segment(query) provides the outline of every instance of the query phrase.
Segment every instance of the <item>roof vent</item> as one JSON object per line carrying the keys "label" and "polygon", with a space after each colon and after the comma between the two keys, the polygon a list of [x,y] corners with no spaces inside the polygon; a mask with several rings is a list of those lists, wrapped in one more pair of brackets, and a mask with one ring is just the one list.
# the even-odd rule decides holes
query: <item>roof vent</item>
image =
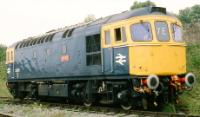
{"label": "roof vent", "polygon": [[160,7],[151,7],[151,13],[154,12],[160,12],[166,14],[167,13],[166,8]]}

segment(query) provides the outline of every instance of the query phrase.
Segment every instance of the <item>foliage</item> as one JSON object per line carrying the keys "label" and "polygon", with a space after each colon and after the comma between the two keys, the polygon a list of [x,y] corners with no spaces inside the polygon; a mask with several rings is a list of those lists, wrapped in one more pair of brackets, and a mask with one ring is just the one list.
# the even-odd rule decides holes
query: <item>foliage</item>
{"label": "foliage", "polygon": [[6,50],[6,46],[2,45],[0,45],[0,96],[10,96],[10,94],[8,92],[6,85],[6,79],[5,81],[6,77],[6,67],[5,62]]}
{"label": "foliage", "polygon": [[187,56],[187,60],[188,62],[187,61],[188,70],[196,70],[200,69],[200,61],[199,60],[200,56],[199,52],[200,54],[200,42],[196,43],[189,43],[187,49],[187,54],[188,52]]}
{"label": "foliage", "polygon": [[200,23],[195,23],[191,24],[185,24],[184,27],[184,34],[183,32],[184,36],[183,36],[185,41],[188,43],[192,44],[193,43],[194,44],[199,42],[200,40],[200,32],[199,34],[200,30]]}
{"label": "foliage", "polygon": [[5,79],[6,77],[6,69],[5,62],[6,50],[6,46],[2,45],[0,45],[0,79]]}
{"label": "foliage", "polygon": [[149,1],[144,2],[140,2],[136,1],[134,2],[130,9],[132,10],[135,9],[145,7],[152,6],[156,6],[156,4],[148,0]]}
{"label": "foliage", "polygon": [[4,61],[2,62],[0,62],[0,79],[1,79],[5,80],[6,78],[6,66]]}
{"label": "foliage", "polygon": [[10,95],[6,86],[6,68],[5,61],[1,61],[3,62],[0,62],[0,96],[10,96]]}
{"label": "foliage", "polygon": [[92,21],[94,21],[96,19],[95,16],[96,15],[91,14],[85,17],[87,18],[84,19],[84,23],[85,21],[86,23]]}
{"label": "foliage", "polygon": [[0,44],[0,62],[3,61],[5,61],[6,48],[6,46]]}
{"label": "foliage", "polygon": [[200,5],[194,5],[196,6],[186,8],[182,10],[180,10],[179,15],[179,19],[185,24],[197,23],[200,22]]}
{"label": "foliage", "polygon": [[193,42],[189,42],[187,48],[187,64],[188,72],[191,72],[195,74],[197,78],[197,81],[192,90],[187,92],[187,91],[180,96],[180,102],[177,106],[179,110],[186,110],[191,114],[200,114],[200,101],[199,103],[200,95],[200,79],[199,81],[200,74],[200,70],[199,72],[200,66],[200,61],[199,63],[200,54],[199,56],[200,50],[200,41],[194,43]]}
{"label": "foliage", "polygon": [[200,95],[200,79],[199,81],[200,74],[200,70],[199,72],[200,66],[200,60],[199,62],[200,54],[200,31],[200,5],[195,5],[195,6],[181,10],[179,16],[178,14],[179,19],[183,22],[184,26],[183,33],[184,31],[184,38],[187,43],[187,71],[195,74],[197,78],[197,81],[195,85],[194,86],[192,91],[184,92],[180,97],[180,102],[177,106],[177,109],[180,110],[187,110],[188,113],[193,114],[200,114],[200,101],[199,103]]}

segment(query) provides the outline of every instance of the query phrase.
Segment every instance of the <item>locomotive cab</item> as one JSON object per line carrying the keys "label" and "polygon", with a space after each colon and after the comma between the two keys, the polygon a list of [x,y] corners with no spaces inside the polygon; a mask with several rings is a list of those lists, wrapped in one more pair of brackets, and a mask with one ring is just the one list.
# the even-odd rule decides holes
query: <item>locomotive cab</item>
{"label": "locomotive cab", "polygon": [[[147,75],[154,74],[162,76],[170,75],[175,74],[182,74],[186,73],[186,51],[185,47],[186,45],[182,39],[181,27],[181,23],[175,18],[167,16],[151,15],[146,16],[142,16],[137,18],[133,18],[128,20],[117,23],[104,26],[103,31],[104,35],[101,37],[105,37],[103,43],[103,48],[123,48],[125,45],[128,49],[129,74],[134,75]],[[108,30],[111,30],[111,34],[108,38]],[[108,45],[109,40],[112,42]]]}
{"label": "locomotive cab", "polygon": [[[134,17],[132,18],[104,25],[102,29],[102,47],[104,55],[110,55],[107,53],[111,53],[111,56],[107,57],[107,59],[111,59],[115,62],[109,67],[104,66],[103,70],[107,73],[108,72],[129,74],[133,81],[133,90],[139,93],[143,93],[145,92],[150,95],[155,91],[159,93],[165,89],[172,93],[170,94],[162,94],[163,100],[167,100],[172,97],[177,96],[174,92],[187,89],[192,87],[195,81],[195,76],[191,73],[187,74],[186,69],[186,45],[182,38],[182,25],[180,21],[176,18],[172,16],[166,15],[166,12],[158,12],[147,15]],[[190,80],[188,80],[188,76],[190,76]],[[113,51],[107,51],[111,49]],[[140,84],[138,87],[138,82]],[[155,95],[159,96],[157,93]]]}

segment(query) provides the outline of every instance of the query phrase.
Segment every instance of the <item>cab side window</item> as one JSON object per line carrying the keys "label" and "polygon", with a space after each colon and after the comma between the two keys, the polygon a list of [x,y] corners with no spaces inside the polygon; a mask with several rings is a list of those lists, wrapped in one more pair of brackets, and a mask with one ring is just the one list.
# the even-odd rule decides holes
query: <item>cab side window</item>
{"label": "cab side window", "polygon": [[121,28],[117,28],[114,30],[115,34],[115,41],[121,41],[122,40],[121,35]]}
{"label": "cab side window", "polygon": [[118,41],[116,42],[121,41],[126,42],[126,36],[125,27],[122,27],[114,29],[115,37],[115,41]]}
{"label": "cab side window", "polygon": [[111,43],[110,31],[105,31],[105,43],[106,45],[110,45]]}
{"label": "cab side window", "polygon": [[183,42],[182,35],[182,31],[181,27],[176,24],[172,24],[173,38],[176,42]]}

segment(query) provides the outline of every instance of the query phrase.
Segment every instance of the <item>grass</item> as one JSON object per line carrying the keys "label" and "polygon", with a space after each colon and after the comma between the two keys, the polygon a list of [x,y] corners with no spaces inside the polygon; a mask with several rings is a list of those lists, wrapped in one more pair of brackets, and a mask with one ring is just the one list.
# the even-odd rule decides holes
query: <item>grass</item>
{"label": "grass", "polygon": [[6,69],[5,62],[0,62],[0,96],[6,96],[4,97],[9,96],[11,96],[6,86],[6,79],[5,81],[6,77],[6,71],[5,67]]}
{"label": "grass", "polygon": [[171,103],[167,104],[162,108],[162,112],[165,112],[176,113],[176,108],[174,104],[169,104]]}
{"label": "grass", "polygon": [[196,114],[200,115],[200,78],[199,80],[200,74],[200,42],[196,42],[198,43],[189,43],[187,49],[187,65],[188,71],[194,73],[196,75],[197,79],[197,81],[195,85],[194,86],[192,91],[189,91],[184,93],[180,96],[181,102],[181,103],[177,105],[178,109],[184,109],[188,110],[188,113],[195,114]]}

